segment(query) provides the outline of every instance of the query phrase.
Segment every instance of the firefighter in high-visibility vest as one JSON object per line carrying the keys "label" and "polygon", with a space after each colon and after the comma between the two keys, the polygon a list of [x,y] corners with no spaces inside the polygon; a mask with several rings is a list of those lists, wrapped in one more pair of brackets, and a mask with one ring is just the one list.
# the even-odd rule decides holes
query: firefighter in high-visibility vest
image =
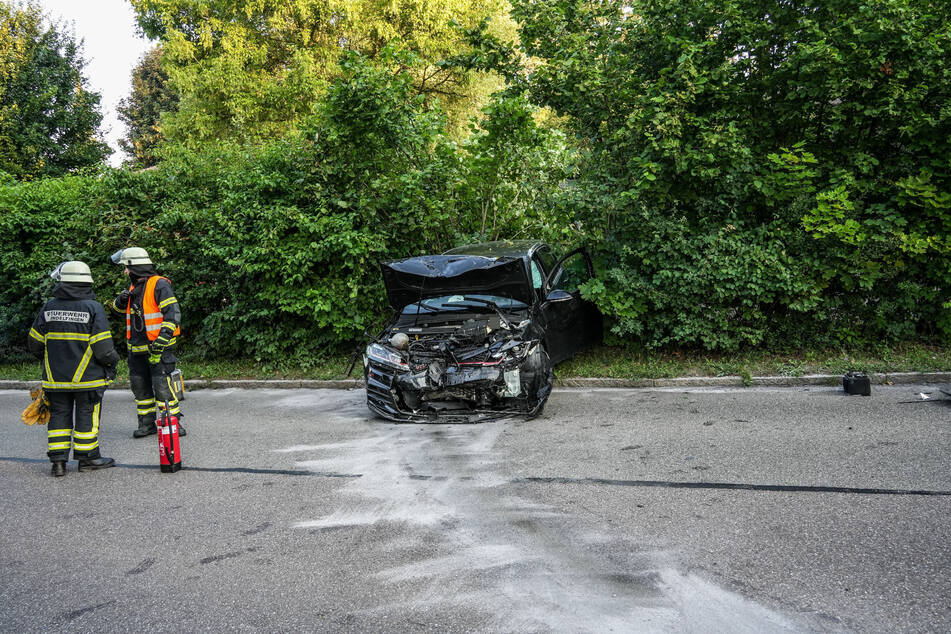
{"label": "firefighter in high-visibility vest", "polygon": [[[116,297],[112,305],[114,310],[125,315],[130,383],[137,407],[138,425],[132,437],[141,438],[157,432],[156,418],[163,415],[167,402],[170,415],[181,416],[180,406],[170,376],[175,369],[176,357],[174,353],[177,339],[181,332],[181,310],[169,280],[157,274],[146,250],[139,247],[131,247],[120,250],[111,256],[112,263],[124,265],[124,272],[130,279],[131,285]],[[184,436],[186,431],[179,422],[179,435]]]}
{"label": "firefighter in high-visibility vest", "polygon": [[114,347],[105,310],[96,299],[92,288],[93,280],[88,265],[79,261],[66,261],[49,274],[57,283],[53,290],[53,297],[40,310],[29,332],[28,347],[43,363],[42,388],[49,402],[50,416],[48,427],[48,456],[52,463],[52,476],[66,476],[66,466],[71,448],[80,472],[115,466],[114,458],[101,457],[98,433],[103,393],[115,377],[119,356]]}

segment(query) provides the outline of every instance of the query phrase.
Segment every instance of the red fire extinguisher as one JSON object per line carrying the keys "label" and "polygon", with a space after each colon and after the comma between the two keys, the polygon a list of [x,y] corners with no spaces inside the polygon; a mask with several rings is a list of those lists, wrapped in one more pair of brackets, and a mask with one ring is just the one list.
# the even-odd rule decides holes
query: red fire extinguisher
{"label": "red fire extinguisher", "polygon": [[169,403],[165,401],[165,408],[162,418],[156,421],[159,444],[160,470],[164,473],[172,473],[182,469],[182,464],[178,424],[178,417],[171,414]]}

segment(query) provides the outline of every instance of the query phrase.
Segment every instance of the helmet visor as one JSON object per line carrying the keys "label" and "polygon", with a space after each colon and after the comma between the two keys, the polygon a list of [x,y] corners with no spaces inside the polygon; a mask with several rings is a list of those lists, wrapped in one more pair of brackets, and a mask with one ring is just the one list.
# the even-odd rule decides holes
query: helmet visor
{"label": "helmet visor", "polygon": [[125,249],[120,249],[110,256],[110,260],[115,264],[119,264],[123,253]]}
{"label": "helmet visor", "polygon": [[48,274],[54,281],[59,282],[61,278],[62,273],[62,269],[65,263],[65,262],[61,263]]}

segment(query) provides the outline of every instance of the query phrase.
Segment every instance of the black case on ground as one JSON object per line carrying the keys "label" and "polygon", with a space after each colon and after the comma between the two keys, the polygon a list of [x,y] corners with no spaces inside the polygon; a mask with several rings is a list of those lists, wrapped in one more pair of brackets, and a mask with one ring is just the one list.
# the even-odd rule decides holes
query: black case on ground
{"label": "black case on ground", "polygon": [[870,380],[867,374],[863,372],[848,372],[843,377],[843,387],[846,393],[852,395],[857,395],[870,396],[871,390],[871,385]]}

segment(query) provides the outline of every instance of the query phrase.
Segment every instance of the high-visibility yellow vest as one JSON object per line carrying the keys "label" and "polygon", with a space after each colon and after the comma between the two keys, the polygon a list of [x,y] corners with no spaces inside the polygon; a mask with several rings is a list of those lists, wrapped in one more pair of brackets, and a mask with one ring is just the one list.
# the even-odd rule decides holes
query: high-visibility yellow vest
{"label": "high-visibility yellow vest", "polygon": [[[157,339],[159,333],[163,322],[163,315],[155,299],[155,289],[157,282],[161,279],[168,279],[161,276],[156,275],[148,278],[143,298],[143,303],[144,321],[147,338],[151,341]],[[127,339],[131,339],[131,304],[132,300],[131,294],[127,304],[126,315]],[[179,324],[173,333],[173,336],[178,336],[181,330]],[[130,293],[134,290],[134,284],[129,289]]]}

